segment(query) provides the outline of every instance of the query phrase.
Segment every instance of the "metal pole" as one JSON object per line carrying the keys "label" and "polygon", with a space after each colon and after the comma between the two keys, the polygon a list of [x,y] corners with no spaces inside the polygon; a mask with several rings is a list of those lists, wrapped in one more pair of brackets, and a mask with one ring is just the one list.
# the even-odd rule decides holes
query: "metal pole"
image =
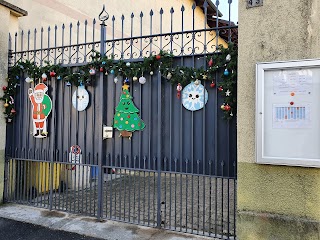
{"label": "metal pole", "polygon": [[[97,216],[98,220],[101,220],[103,213],[103,197],[102,193],[103,187],[103,176],[102,159],[104,155],[103,152],[102,130],[103,126],[103,114],[104,108],[103,103],[104,81],[104,73],[100,71],[99,81],[98,86],[99,84],[99,93],[100,99],[101,101],[99,102],[100,106],[98,114],[98,118],[97,118],[99,126],[98,137],[99,137],[98,146],[98,151],[100,155],[98,159],[98,203]],[[101,57],[105,57],[106,48],[105,44],[106,38],[106,26],[105,22],[109,17],[108,13],[105,10],[105,5],[103,5],[103,7],[102,11],[99,16],[99,18],[101,22],[100,27],[101,25],[100,36],[100,53]]]}

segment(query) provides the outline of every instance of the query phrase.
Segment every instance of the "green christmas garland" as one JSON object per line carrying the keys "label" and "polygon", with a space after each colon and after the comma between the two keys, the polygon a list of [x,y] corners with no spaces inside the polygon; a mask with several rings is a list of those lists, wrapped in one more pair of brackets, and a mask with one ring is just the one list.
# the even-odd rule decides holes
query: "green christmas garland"
{"label": "green christmas garland", "polygon": [[[173,55],[162,50],[158,55],[154,55],[144,59],[139,62],[126,62],[122,60],[116,61],[112,58],[104,56],[97,52],[92,52],[92,61],[89,63],[80,67],[67,67],[60,64],[52,65],[47,62],[45,66],[38,66],[34,63],[29,61],[22,62],[18,62],[13,66],[9,68],[8,81],[7,86],[3,86],[4,95],[1,98],[4,102],[5,111],[4,112],[7,122],[11,122],[16,113],[14,106],[14,99],[16,92],[21,80],[28,82],[40,80],[45,81],[49,78],[52,80],[65,81],[68,86],[74,85],[77,86],[82,85],[93,86],[97,72],[102,72],[106,75],[123,76],[126,81],[130,79],[136,80],[145,74],[153,75],[153,72],[159,70],[162,76],[170,82],[171,84],[185,86],[193,81],[206,81],[210,82],[210,87],[216,87],[218,91],[224,98],[224,102],[221,108],[226,119],[231,119],[236,113],[236,92],[237,70],[237,46],[230,42],[227,49],[220,45],[216,53],[206,56],[207,66],[199,68],[193,68],[181,66],[173,66]],[[217,74],[222,72],[221,81],[216,85]],[[23,76],[28,76],[24,80]]]}

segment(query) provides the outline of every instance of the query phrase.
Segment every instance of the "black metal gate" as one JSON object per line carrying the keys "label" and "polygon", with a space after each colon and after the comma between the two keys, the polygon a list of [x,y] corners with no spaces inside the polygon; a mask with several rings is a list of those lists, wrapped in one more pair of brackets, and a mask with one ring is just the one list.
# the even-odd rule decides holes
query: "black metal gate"
{"label": "black metal gate", "polygon": [[[169,83],[160,70],[145,73],[146,83],[142,84],[131,79],[129,85],[134,104],[140,111],[140,115],[147,127],[143,130],[134,132],[131,139],[118,137],[119,132],[114,129],[112,138],[103,140],[104,125],[112,127],[116,107],[119,101],[122,90],[123,77],[102,72],[90,77],[95,86],[85,86],[90,95],[90,103],[87,109],[81,113],[72,107],[71,100],[76,87],[66,85],[64,80],[57,80],[57,76],[47,79],[48,95],[52,98],[53,106],[52,112],[48,120],[48,138],[37,139],[32,136],[31,104],[28,99],[28,88],[34,87],[38,80],[30,84],[23,80],[30,75],[22,67],[20,72],[15,76],[18,81],[14,105],[17,112],[11,123],[7,125],[7,139],[5,181],[5,201],[25,204],[115,220],[220,238],[233,239],[236,235],[235,221],[236,203],[236,119],[228,120],[223,119],[224,113],[219,107],[224,104],[224,99],[217,88],[210,88],[210,81],[201,81],[209,95],[207,104],[200,111],[188,111],[181,105],[181,100],[176,97],[176,86]],[[75,28],[71,23],[67,30],[64,24],[59,33],[57,25],[52,31],[49,27],[45,35],[43,28],[39,31],[15,34],[14,40],[10,37],[11,50],[9,60],[12,67],[26,60],[41,66],[60,63],[76,75],[78,68],[90,62],[90,56],[98,51],[103,55],[112,57],[115,62],[124,60],[132,63],[165,50],[174,55],[172,66],[181,66],[199,69],[208,68],[207,55],[220,54],[217,50],[220,43],[236,42],[237,37],[237,27],[230,21],[221,20],[217,17],[208,19],[209,12],[220,12],[206,1],[201,5],[204,15],[204,28],[195,29],[195,12],[200,1],[196,1],[189,12],[192,29],[184,29],[185,7],[180,8],[179,22],[181,31],[173,31],[175,17],[173,7],[170,11],[170,31],[163,33],[163,20],[164,12],[162,8],[157,15],[151,10],[146,18],[141,11],[137,21],[133,13],[130,17],[130,32],[125,32],[125,16],[121,18],[121,37],[117,39],[115,31],[115,18],[111,17],[111,28],[105,26],[107,14],[104,10],[100,16],[102,23],[98,32],[95,19],[90,27],[87,20],[82,27],[79,22]],[[72,161],[70,150],[71,145],[80,145],[82,157],[76,161]],[[219,87],[224,68],[215,74],[215,83]],[[149,34],[143,36],[145,22],[149,20]],[[134,35],[133,23],[139,21],[138,35]],[[153,25],[156,17],[160,20],[155,34]],[[79,43],[82,29],[84,32],[83,43]],[[98,34],[100,41],[95,41]],[[230,9],[232,1],[228,1]]]}

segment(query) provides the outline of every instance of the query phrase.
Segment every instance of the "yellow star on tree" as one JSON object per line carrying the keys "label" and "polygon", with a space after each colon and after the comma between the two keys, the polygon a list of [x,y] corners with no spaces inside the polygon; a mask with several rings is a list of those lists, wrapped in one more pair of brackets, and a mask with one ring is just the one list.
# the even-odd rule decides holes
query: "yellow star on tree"
{"label": "yellow star on tree", "polygon": [[124,90],[128,90],[129,89],[129,85],[125,84],[122,86],[123,91]]}

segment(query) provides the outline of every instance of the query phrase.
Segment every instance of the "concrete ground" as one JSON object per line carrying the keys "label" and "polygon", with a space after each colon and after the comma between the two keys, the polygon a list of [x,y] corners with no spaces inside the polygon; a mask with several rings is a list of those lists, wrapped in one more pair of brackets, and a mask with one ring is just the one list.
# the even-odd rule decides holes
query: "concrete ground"
{"label": "concrete ground", "polygon": [[[110,220],[99,222],[96,218],[86,217],[68,213],[37,208],[29,206],[12,204],[5,204],[0,207],[0,218],[5,218],[13,220],[42,226],[49,229],[58,230],[74,233],[91,237],[112,240],[129,240],[133,239],[146,240],[154,240],[158,239],[165,240],[202,239],[214,239],[204,237],[181,233],[134,225],[111,221]],[[44,234],[42,239],[49,239],[50,234],[46,235]],[[26,238],[19,238],[22,239],[36,239],[34,238],[29,238],[25,235]],[[80,237],[74,239],[91,239],[89,238],[82,238],[78,235]],[[73,238],[55,238],[58,239],[71,239]],[[14,240],[18,238],[10,238]]]}
{"label": "concrete ground", "polygon": [[49,229],[41,226],[28,223],[25,223],[4,218],[0,218],[0,225],[1,239],[27,240],[66,240],[100,240],[97,238],[88,237],[81,235],[77,234],[68,232]]}

